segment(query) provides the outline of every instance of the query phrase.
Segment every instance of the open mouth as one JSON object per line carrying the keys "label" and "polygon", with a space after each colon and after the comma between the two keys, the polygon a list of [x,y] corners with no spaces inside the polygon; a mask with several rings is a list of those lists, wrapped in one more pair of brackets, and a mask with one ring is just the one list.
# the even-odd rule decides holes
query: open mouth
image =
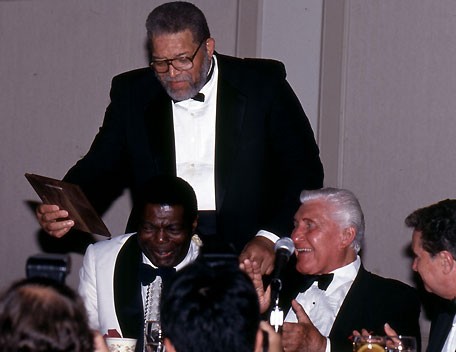
{"label": "open mouth", "polygon": [[155,255],[158,257],[164,258],[167,257],[171,256],[173,253],[173,251],[171,250],[156,250],[158,251],[154,251]]}
{"label": "open mouth", "polygon": [[308,248],[296,248],[296,252],[299,253],[305,253],[312,252],[312,249]]}

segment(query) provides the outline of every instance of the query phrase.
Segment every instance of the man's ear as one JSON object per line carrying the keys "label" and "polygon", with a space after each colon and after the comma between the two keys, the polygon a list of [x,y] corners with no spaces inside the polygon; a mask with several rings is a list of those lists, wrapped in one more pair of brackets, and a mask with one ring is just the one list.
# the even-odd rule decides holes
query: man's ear
{"label": "man's ear", "polygon": [[254,351],[257,352],[262,352],[264,351],[263,344],[264,335],[263,332],[260,327],[259,327],[257,331]]}
{"label": "man's ear", "polygon": [[198,224],[198,215],[193,222],[192,225],[192,232],[193,234]]}
{"label": "man's ear", "polygon": [[452,255],[449,251],[444,250],[440,252],[437,255],[439,258],[443,271],[444,274],[449,274],[451,271],[456,270],[456,264],[454,259]]}
{"label": "man's ear", "polygon": [[176,352],[176,351],[173,345],[169,339],[170,338],[165,337],[164,342],[164,344],[166,352]]}
{"label": "man's ear", "polygon": [[215,39],[213,38],[208,38],[206,41],[205,45],[206,51],[208,55],[208,56],[211,60],[213,54],[215,50]]}
{"label": "man's ear", "polygon": [[354,227],[347,227],[342,231],[341,240],[341,247],[344,248],[345,248],[351,245],[354,240],[356,236],[356,231]]}

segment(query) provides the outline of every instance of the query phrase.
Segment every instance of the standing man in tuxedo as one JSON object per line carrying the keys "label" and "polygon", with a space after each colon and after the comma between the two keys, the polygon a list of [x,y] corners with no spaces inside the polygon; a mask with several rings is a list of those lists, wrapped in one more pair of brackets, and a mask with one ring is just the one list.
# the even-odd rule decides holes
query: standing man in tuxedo
{"label": "standing man in tuxedo", "polygon": [[[273,262],[273,240],[290,234],[292,228],[290,220],[299,202],[296,196],[301,189],[317,189],[323,185],[323,170],[312,129],[298,99],[287,81],[284,65],[279,61],[260,59],[241,59],[220,54],[215,51],[215,40],[211,37],[204,14],[191,3],[178,1],[161,4],[151,12],[146,23],[151,59],[149,68],[143,68],[124,73],[112,79],[111,102],[107,109],[103,124],[89,151],[65,176],[65,180],[80,185],[100,214],[128,187],[135,202],[147,179],[156,174],[176,174],[189,182],[196,191],[199,205],[199,233],[208,237],[216,235],[214,242],[222,242],[232,245],[238,254],[244,249],[243,257],[261,262],[263,272],[271,272]],[[53,236],[62,237],[73,225],[66,211],[52,205],[42,205],[37,208],[37,217],[43,229]]]}
{"label": "standing man in tuxedo", "polygon": [[[455,303],[456,291],[456,199],[447,199],[412,212],[405,220],[406,225],[413,229],[412,242],[412,250],[414,254],[413,268],[420,276],[427,291],[435,294],[447,300],[439,313],[432,321],[427,352],[454,352],[456,348],[456,307]],[[402,334],[401,330],[395,330]]]}
{"label": "standing man in tuxedo", "polygon": [[91,327],[105,334],[115,329],[123,338],[133,338],[143,341],[144,320],[159,320],[159,304],[162,286],[173,273],[195,260],[199,254],[200,244],[197,237],[192,235],[197,223],[197,204],[195,192],[186,181],[174,176],[160,176],[153,179],[143,190],[141,198],[137,204],[141,220],[138,232],[119,236],[90,245],[86,252],[80,274],[79,292],[83,299],[88,312]]}
{"label": "standing man in tuxedo", "polygon": [[[342,189],[324,188],[320,190],[302,191],[300,199],[302,204],[294,216],[294,228],[291,237],[295,246],[296,261],[295,270],[285,274],[282,279],[283,285],[279,303],[286,315],[282,333],[282,341],[285,352],[332,352],[352,351],[351,337],[353,330],[367,329],[372,334],[383,335],[385,322],[407,335],[415,336],[420,341],[419,317],[420,306],[416,291],[407,285],[398,281],[381,277],[369,272],[364,268],[358,255],[364,236],[364,217],[360,204],[352,192]],[[259,294],[262,311],[266,311],[269,306],[270,296],[264,293],[261,274],[257,263],[245,259],[243,266],[252,278]]]}

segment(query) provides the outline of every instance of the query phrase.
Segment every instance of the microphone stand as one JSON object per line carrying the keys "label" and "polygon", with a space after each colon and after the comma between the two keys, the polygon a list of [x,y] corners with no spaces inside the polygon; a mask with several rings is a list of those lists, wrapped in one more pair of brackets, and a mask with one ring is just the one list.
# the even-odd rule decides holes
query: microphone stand
{"label": "microphone stand", "polygon": [[283,237],[276,242],[274,246],[275,256],[274,270],[272,274],[272,277],[270,285],[271,287],[271,302],[273,307],[270,312],[270,322],[271,326],[274,326],[276,332],[278,332],[284,321],[284,315],[282,310],[279,306],[279,294],[282,288],[282,282],[280,278],[281,271],[283,270],[287,263],[290,257],[294,252],[295,248],[292,240],[288,237]]}
{"label": "microphone stand", "polygon": [[278,278],[274,278],[271,282],[271,296],[272,308],[270,314],[270,323],[274,328],[277,333],[282,325],[283,327],[284,317],[283,310],[279,306],[279,294],[282,287],[282,281]]}

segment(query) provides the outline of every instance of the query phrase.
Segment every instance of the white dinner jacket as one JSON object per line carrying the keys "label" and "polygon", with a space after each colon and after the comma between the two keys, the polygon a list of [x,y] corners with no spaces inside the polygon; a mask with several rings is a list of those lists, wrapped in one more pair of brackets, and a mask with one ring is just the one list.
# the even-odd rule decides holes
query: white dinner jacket
{"label": "white dinner jacket", "polygon": [[[84,301],[88,314],[90,326],[103,334],[107,333],[108,329],[115,329],[122,334],[119,322],[116,313],[114,297],[114,289],[113,280],[117,257],[119,252],[125,243],[134,233],[120,235],[108,240],[104,240],[91,245],[87,248],[80,271],[79,293]],[[182,262],[176,266],[176,270],[179,270],[196,259],[199,253],[199,247],[196,241],[192,240],[187,255]]]}

